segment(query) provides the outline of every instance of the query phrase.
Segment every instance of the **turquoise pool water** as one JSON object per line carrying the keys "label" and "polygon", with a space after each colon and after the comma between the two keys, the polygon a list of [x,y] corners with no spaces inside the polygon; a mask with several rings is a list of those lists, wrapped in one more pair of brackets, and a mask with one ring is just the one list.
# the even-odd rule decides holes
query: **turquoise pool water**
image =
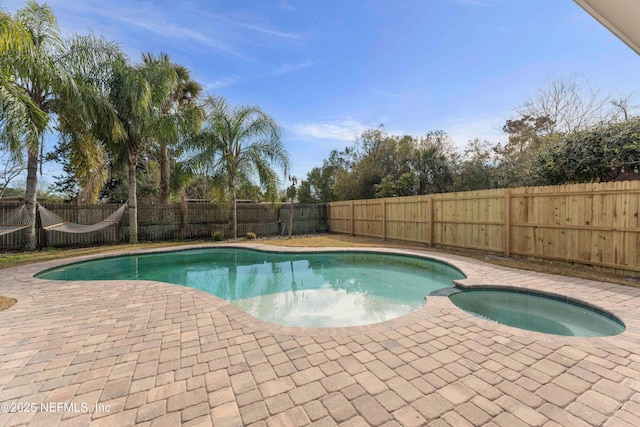
{"label": "turquoise pool water", "polygon": [[566,300],[561,300],[539,294],[491,289],[469,290],[453,294],[449,296],[452,302],[460,308],[472,314],[507,325],[528,330],[558,335],[588,337],[617,335],[624,331],[625,327],[623,323],[609,315],[586,306]]}
{"label": "turquoise pool water", "polygon": [[396,318],[418,309],[424,305],[424,297],[434,290],[452,286],[452,280],[466,277],[458,270],[440,262],[416,257],[359,252],[277,253],[235,248],[213,248],[150,254],[146,254],[100,259],[62,266],[36,274],[37,278],[57,280],[147,280],[167,282],[199,289],[224,299],[262,320],[280,325],[314,327],[333,327],[363,325]]}

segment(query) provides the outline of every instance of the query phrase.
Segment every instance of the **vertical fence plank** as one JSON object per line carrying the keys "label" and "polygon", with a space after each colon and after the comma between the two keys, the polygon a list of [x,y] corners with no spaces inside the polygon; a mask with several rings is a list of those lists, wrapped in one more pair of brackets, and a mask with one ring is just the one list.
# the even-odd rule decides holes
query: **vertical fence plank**
{"label": "vertical fence plank", "polygon": [[504,193],[504,205],[503,209],[504,227],[504,257],[510,257],[511,253],[511,203],[510,192],[507,188]]}
{"label": "vertical fence plank", "polygon": [[351,223],[350,228],[351,236],[354,236],[355,234],[355,226],[354,228],[355,222],[355,208],[354,201],[351,201],[350,204],[350,219]]}
{"label": "vertical fence plank", "polygon": [[[426,243],[446,247],[480,250],[535,259],[557,260],[590,265],[599,270],[640,277],[640,180],[611,183],[576,184],[569,185],[500,189],[390,198],[377,201],[382,207],[382,214],[370,206],[374,201],[359,201],[357,211],[353,201],[331,202],[329,218],[333,231],[356,235],[370,235],[403,241]],[[374,224],[383,224],[379,230]]]}
{"label": "vertical fence plank", "polygon": [[387,239],[387,231],[386,210],[387,208],[386,199],[382,199],[381,204],[382,202],[382,237],[385,242]]}
{"label": "vertical fence plank", "polygon": [[[211,203],[187,203],[164,205],[138,205],[138,232],[141,241],[184,239],[211,238],[213,231],[224,230],[227,224],[227,211]],[[88,233],[72,234],[55,231],[44,231],[37,223],[36,230],[39,246],[80,246],[120,242],[128,240],[128,215],[125,214],[119,224],[94,232]],[[278,218],[279,220],[278,206],[251,203],[240,204],[238,209],[239,229],[242,236],[251,230],[258,235],[274,235],[279,234]],[[119,208],[120,204],[106,204],[82,206],[76,206],[68,204],[45,204],[46,208],[60,216],[66,221],[81,224],[94,224],[101,221]],[[319,209],[317,204],[294,204],[293,233],[311,233],[316,231],[317,225],[328,220],[325,209]],[[22,244],[22,231],[17,231],[0,237],[0,248],[19,248]],[[8,213],[20,205],[0,202],[0,220],[5,221]]]}
{"label": "vertical fence plank", "polygon": [[429,209],[428,220],[428,243],[429,247],[433,247],[434,241],[434,215],[435,211],[434,206],[434,198],[432,195],[428,200]]}

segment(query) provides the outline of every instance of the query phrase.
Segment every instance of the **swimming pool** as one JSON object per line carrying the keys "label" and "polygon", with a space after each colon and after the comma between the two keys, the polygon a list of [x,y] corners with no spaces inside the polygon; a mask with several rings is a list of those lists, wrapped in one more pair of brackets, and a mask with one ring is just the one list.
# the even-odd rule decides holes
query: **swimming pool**
{"label": "swimming pool", "polygon": [[202,290],[230,302],[257,318],[272,323],[289,326],[318,327],[334,327],[364,325],[396,318],[416,310],[424,305],[424,297],[434,290],[452,286],[452,281],[466,277],[457,269],[437,261],[411,256],[352,251],[346,252],[278,253],[239,248],[210,248],[149,254],[143,254],[99,259],[62,266],[36,274],[38,278],[56,280],[150,280],[182,285]]}
{"label": "swimming pool", "polygon": [[471,314],[506,325],[533,331],[566,336],[596,337],[617,335],[625,331],[625,326],[620,320],[607,313],[573,301],[525,291],[494,289],[474,289],[453,293],[448,297],[455,305]]}

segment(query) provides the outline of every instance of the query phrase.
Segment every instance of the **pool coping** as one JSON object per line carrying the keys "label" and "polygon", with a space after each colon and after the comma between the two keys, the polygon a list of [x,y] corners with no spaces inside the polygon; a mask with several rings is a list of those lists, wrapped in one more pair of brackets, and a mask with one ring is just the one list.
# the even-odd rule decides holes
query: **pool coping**
{"label": "pool coping", "polygon": [[[457,286],[468,289],[479,288],[494,288],[538,293],[574,301],[598,309],[615,317],[624,323],[626,329],[619,335],[607,337],[568,337],[530,331],[512,327],[476,317],[459,308],[445,296],[425,296],[426,302],[421,308],[403,316],[374,324],[333,328],[313,328],[286,326],[269,323],[256,318],[232,304],[204,291],[170,283],[153,281],[135,281],[150,286],[167,286],[179,291],[193,294],[197,298],[207,301],[232,319],[246,327],[274,334],[304,337],[350,336],[391,331],[425,319],[431,312],[450,313],[469,321],[485,330],[501,335],[526,337],[541,341],[560,343],[573,346],[600,348],[640,348],[640,310],[636,307],[615,303],[596,297],[597,292],[585,292],[585,287],[601,291],[604,283],[542,273],[526,272],[525,276],[535,276],[537,280],[519,284],[501,283],[491,271],[524,272],[520,270],[496,266],[474,259],[424,250],[375,247],[289,247],[255,243],[220,243],[158,248],[127,250],[40,262],[6,270],[18,270],[11,279],[25,283],[41,283],[45,281],[74,286],[82,282],[49,280],[36,278],[33,275],[48,269],[83,261],[139,254],[156,253],[212,248],[241,248],[261,251],[285,253],[354,252],[364,252],[412,256],[434,260],[447,264],[461,271],[467,278],[453,281]],[[8,292],[7,297],[16,298],[18,302],[6,311],[22,310],[35,303],[37,298],[29,292],[21,294]],[[605,289],[614,288],[625,289],[623,285],[606,284]],[[579,285],[569,288],[562,283],[569,281]],[[106,284],[112,281],[100,280]]]}

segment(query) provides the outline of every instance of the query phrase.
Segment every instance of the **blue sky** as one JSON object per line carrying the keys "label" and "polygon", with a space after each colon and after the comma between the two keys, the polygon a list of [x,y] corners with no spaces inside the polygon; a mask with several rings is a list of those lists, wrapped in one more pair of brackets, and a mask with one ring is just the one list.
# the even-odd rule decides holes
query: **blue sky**
{"label": "blue sky", "polygon": [[[505,120],[514,117],[513,109],[533,93],[552,74],[566,76],[577,75],[604,92],[622,95],[638,91],[640,57],[570,0],[373,0],[310,0],[146,1],[50,0],[63,33],[86,33],[88,29],[120,43],[133,61],[138,61],[141,52],[167,52],[173,61],[186,65],[211,95],[225,96],[232,104],[258,105],[284,127],[283,137],[292,158],[292,173],[301,180],[313,166],[320,166],[332,149],[341,149],[353,143],[354,135],[383,123],[390,133],[421,135],[440,128],[449,134],[460,149],[473,137],[499,142],[506,139],[501,130]],[[14,13],[24,2],[0,0],[4,8]]]}

